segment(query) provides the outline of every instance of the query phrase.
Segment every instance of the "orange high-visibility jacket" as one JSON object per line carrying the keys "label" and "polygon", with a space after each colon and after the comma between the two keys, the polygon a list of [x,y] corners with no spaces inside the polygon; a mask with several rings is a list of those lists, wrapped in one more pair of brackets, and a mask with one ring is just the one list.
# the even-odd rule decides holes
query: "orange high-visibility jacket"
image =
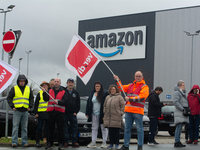
{"label": "orange high-visibility jacket", "polygon": [[129,101],[126,102],[125,109],[124,111],[127,112],[131,113],[135,113],[144,115],[144,107],[145,101],[149,94],[149,88],[145,83],[144,78],[142,81],[138,82],[134,81],[132,84],[124,85],[121,84],[121,81],[117,82],[118,87],[120,91],[122,91],[120,86],[119,83],[120,83],[124,91],[125,93],[126,91],[128,98],[129,96]]}

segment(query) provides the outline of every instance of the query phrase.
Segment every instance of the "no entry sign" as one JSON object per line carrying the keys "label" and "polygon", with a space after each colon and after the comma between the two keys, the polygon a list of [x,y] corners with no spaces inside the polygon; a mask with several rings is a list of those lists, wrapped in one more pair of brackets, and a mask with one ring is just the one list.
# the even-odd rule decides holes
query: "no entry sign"
{"label": "no entry sign", "polygon": [[4,51],[8,53],[12,52],[15,47],[16,43],[16,37],[14,32],[13,31],[9,31],[5,33],[3,37],[2,43]]}

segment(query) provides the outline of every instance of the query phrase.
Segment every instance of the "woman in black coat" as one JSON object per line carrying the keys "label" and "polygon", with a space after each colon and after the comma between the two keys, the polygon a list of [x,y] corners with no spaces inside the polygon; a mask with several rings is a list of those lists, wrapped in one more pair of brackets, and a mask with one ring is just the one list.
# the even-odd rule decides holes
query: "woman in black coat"
{"label": "woman in black coat", "polygon": [[99,125],[101,126],[102,135],[103,139],[103,144],[102,142],[101,148],[105,148],[106,146],[106,142],[108,134],[108,130],[107,129],[103,127],[103,118],[104,116],[103,111],[103,107],[105,99],[108,94],[108,92],[104,90],[102,85],[101,82],[95,82],[94,84],[94,88],[89,97],[87,102],[86,111],[86,117],[88,118],[88,122],[92,122],[92,142],[86,147],[91,148],[92,148],[96,147],[96,143],[98,131]]}

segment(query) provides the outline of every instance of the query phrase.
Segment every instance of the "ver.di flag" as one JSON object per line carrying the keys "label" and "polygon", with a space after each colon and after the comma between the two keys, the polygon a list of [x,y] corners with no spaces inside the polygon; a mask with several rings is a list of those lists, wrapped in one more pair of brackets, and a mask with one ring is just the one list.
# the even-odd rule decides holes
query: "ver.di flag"
{"label": "ver.di flag", "polygon": [[92,75],[94,70],[100,61],[101,61],[97,55],[93,50],[81,37],[76,34],[73,37],[68,50],[66,54],[65,60],[65,64],[67,68],[78,76],[84,83],[86,85]]}
{"label": "ver.di flag", "polygon": [[15,76],[18,71],[18,70],[14,68],[8,64],[1,60],[0,61],[0,93],[2,92],[10,85],[13,80]]}

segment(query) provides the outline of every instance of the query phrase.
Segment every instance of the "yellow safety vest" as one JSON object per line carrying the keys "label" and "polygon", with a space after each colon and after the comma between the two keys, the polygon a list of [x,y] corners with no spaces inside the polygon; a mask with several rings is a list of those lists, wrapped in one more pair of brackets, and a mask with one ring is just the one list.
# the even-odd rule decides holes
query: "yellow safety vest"
{"label": "yellow safety vest", "polygon": [[47,110],[48,102],[45,102],[43,98],[43,91],[41,90],[39,91],[40,95],[40,98],[38,108],[38,112],[45,112]]}
{"label": "yellow safety vest", "polygon": [[29,108],[29,102],[30,92],[30,88],[27,86],[25,86],[24,92],[22,96],[22,93],[19,87],[18,86],[17,84],[15,87],[14,85],[15,97],[13,99],[14,107],[16,108],[20,108],[24,107],[25,108]]}

